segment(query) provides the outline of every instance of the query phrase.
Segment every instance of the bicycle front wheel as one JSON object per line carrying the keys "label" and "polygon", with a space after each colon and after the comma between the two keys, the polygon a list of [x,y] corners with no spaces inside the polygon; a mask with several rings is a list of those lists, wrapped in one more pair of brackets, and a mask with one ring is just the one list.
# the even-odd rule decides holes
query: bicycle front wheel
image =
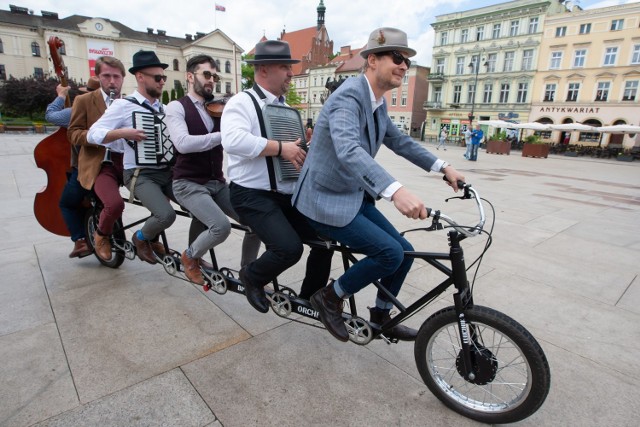
{"label": "bicycle front wheel", "polygon": [[419,331],[414,350],[417,367],[423,380],[432,393],[451,409],[469,418],[486,423],[507,423],[519,421],[533,414],[544,403],[550,387],[550,369],[542,348],[526,329],[507,315],[486,307],[476,306],[465,311],[471,349],[471,357],[474,373],[473,378],[466,378],[457,315],[454,307],[448,307],[435,313],[425,321]]}
{"label": "bicycle front wheel", "polygon": [[[100,263],[110,268],[117,268],[124,262],[125,256],[123,252],[118,249],[114,249],[114,241],[117,241],[122,244],[126,241],[126,236],[123,228],[121,219],[118,219],[114,225],[111,241],[112,247],[112,258],[108,261],[106,261],[101,258],[94,252],[94,254]],[[84,224],[85,232],[87,241],[93,250],[95,244],[93,234],[97,228],[100,214],[102,208],[99,206],[88,209],[85,215]]]}

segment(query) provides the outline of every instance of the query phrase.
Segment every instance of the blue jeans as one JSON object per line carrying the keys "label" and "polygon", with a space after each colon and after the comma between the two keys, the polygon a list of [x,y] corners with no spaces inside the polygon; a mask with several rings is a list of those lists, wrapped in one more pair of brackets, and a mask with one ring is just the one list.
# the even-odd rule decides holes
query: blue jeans
{"label": "blue jeans", "polygon": [[[364,200],[360,210],[352,222],[343,227],[336,227],[309,220],[311,224],[320,235],[328,237],[348,246],[356,252],[366,255],[366,257],[354,264],[338,279],[339,285],[346,294],[350,295],[354,294],[376,280],[381,279],[381,283],[392,295],[397,296],[413,262],[413,258],[405,258],[403,251],[413,251],[412,246],[377,209],[372,201]],[[383,301],[388,302],[388,298],[378,291],[378,298]]]}
{"label": "blue jeans", "polygon": [[90,192],[82,187],[77,179],[78,173],[77,168],[72,168],[71,174],[63,190],[59,203],[63,218],[68,229],[74,242],[79,239],[85,238],[85,235],[83,223],[86,210],[82,205],[83,200]]}
{"label": "blue jeans", "polygon": [[477,159],[479,144],[472,144],[471,153],[469,159],[470,160],[476,161]]}

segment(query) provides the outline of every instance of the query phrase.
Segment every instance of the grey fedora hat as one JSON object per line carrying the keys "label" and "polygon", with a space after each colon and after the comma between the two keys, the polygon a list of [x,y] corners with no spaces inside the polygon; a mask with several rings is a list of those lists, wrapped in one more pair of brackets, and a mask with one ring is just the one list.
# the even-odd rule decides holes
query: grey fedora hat
{"label": "grey fedora hat", "polygon": [[263,42],[258,43],[255,48],[255,55],[253,59],[245,60],[249,64],[296,64],[302,61],[291,58],[290,47],[287,42],[278,40],[268,40]]}
{"label": "grey fedora hat", "polygon": [[130,73],[133,74],[142,69],[152,67],[160,67],[164,69],[168,68],[168,64],[161,63],[155,52],[151,51],[146,51],[140,50],[133,55],[133,66],[129,70]]}
{"label": "grey fedora hat", "polygon": [[398,29],[386,27],[375,29],[370,35],[366,46],[360,53],[361,56],[366,59],[369,54],[397,50],[407,53],[409,57],[416,55],[416,51],[408,47],[407,37],[406,33]]}

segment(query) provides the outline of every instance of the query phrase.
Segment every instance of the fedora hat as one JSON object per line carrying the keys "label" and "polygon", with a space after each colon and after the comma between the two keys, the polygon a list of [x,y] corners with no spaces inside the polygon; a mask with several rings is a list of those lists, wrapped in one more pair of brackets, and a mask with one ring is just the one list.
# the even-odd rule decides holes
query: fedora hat
{"label": "fedora hat", "polygon": [[407,53],[409,57],[416,55],[416,51],[408,47],[407,37],[406,33],[398,29],[386,27],[374,30],[369,37],[366,47],[359,53],[363,58],[367,59],[368,55],[382,52],[386,52],[396,50]]}
{"label": "fedora hat", "polygon": [[151,67],[160,67],[164,69],[168,68],[168,64],[161,63],[155,52],[151,51],[146,51],[140,50],[133,55],[133,66],[129,70],[130,73],[133,74],[140,70]]}
{"label": "fedora hat", "polygon": [[86,85],[86,90],[89,92],[93,91],[100,88],[101,87],[100,82],[100,80],[95,76],[91,76]]}
{"label": "fedora hat", "polygon": [[268,40],[263,42],[259,42],[255,47],[255,55],[253,59],[245,60],[249,64],[296,64],[302,61],[291,58],[290,46],[287,42],[278,40]]}

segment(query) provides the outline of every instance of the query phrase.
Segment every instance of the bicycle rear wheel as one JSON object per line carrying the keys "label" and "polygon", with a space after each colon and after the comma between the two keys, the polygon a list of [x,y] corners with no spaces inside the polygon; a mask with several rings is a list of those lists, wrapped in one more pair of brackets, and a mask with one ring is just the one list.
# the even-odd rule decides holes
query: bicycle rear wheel
{"label": "bicycle rear wheel", "polygon": [[464,364],[457,315],[454,307],[448,307],[435,313],[425,321],[419,331],[414,350],[416,363],[422,379],[433,394],[451,409],[469,418],[486,423],[507,423],[519,421],[536,412],[546,399],[550,386],[550,369],[542,348],[526,329],[507,315],[486,307],[477,306],[465,311],[471,347],[471,357],[475,376],[472,380],[464,377]]}
{"label": "bicycle rear wheel", "polygon": [[[126,237],[123,228],[121,219],[118,219],[114,225],[111,239],[112,251],[112,256],[110,260],[106,261],[100,258],[94,250],[94,254],[101,264],[110,268],[117,268],[124,262],[125,256],[124,251],[115,248],[114,241],[118,241],[121,245],[126,241]],[[86,211],[84,222],[85,232],[87,241],[93,250],[94,247],[94,239],[93,234],[97,227],[100,215],[102,209],[101,206],[93,206]]]}

